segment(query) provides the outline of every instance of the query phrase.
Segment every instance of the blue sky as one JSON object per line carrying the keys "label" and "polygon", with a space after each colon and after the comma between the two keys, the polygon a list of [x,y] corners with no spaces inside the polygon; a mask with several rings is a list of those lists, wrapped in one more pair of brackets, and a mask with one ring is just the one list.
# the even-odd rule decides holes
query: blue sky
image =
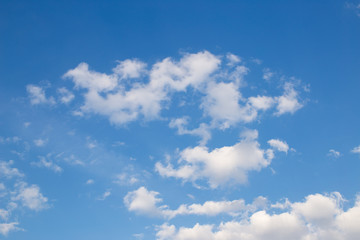
{"label": "blue sky", "polygon": [[360,226],[360,137],[360,94],[360,2],[353,1],[62,1],[0,1],[0,239],[157,239],[161,240],[198,239],[242,239],[247,240],[270,239],[329,240],[358,239]]}

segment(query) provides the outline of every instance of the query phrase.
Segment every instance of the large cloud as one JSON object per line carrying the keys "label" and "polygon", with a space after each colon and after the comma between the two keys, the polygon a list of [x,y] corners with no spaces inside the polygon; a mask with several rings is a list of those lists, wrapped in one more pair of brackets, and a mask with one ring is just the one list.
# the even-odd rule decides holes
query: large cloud
{"label": "large cloud", "polygon": [[[84,102],[76,114],[93,113],[108,117],[113,124],[120,125],[142,118],[149,120],[160,118],[161,110],[169,106],[174,93],[183,93],[191,89],[202,97],[200,107],[203,111],[203,115],[211,118],[209,126],[214,127],[227,128],[241,122],[245,123],[253,121],[258,117],[258,111],[263,111],[276,107],[275,115],[281,115],[287,113],[293,113],[303,106],[299,98],[299,94],[295,89],[295,85],[289,82],[284,83],[284,93],[279,96],[251,96],[247,98],[241,95],[240,89],[244,86],[244,78],[251,70],[235,55],[229,53],[226,58],[214,55],[206,50],[192,54],[185,54],[177,61],[168,57],[147,68],[148,64],[135,59],[128,59],[119,62],[110,74],[102,73],[90,70],[87,63],[81,63],[75,68],[68,71],[64,76],[74,82],[76,89],[84,89]],[[31,99],[33,104],[47,101],[43,90],[30,84],[27,89],[32,96],[38,96]],[[61,102],[70,102],[74,97],[62,88],[62,93],[67,93],[66,97],[61,98]],[[204,138],[204,134],[196,131],[195,135],[199,135]]]}
{"label": "large cloud", "polygon": [[263,210],[257,211],[239,221],[234,220],[228,222],[224,222],[217,226],[213,225],[202,225],[198,223],[192,227],[178,227],[165,223],[158,227],[156,236],[158,240],[193,240],[198,239],[221,240],[231,240],[235,239],[242,240],[261,240],[265,239],[270,240],[288,239],[299,240],[357,240],[360,234],[360,203],[360,198],[355,202],[354,206],[344,211],[342,205],[343,199],[339,193],[333,193],[331,194],[317,194],[307,196],[303,202],[289,203],[285,211],[278,212]]}
{"label": "large cloud", "polygon": [[248,130],[242,134],[242,140],[232,146],[226,146],[209,151],[207,147],[203,146],[199,146],[192,148],[190,147],[180,152],[179,165],[176,169],[170,162],[166,166],[158,161],[155,166],[156,170],[161,176],[168,177],[173,177],[181,179],[185,181],[195,181],[201,179],[206,179],[212,189],[222,185],[230,183],[237,184],[243,184],[247,182],[248,171],[258,171],[268,166],[274,156],[272,149],[262,149],[257,139],[258,133],[256,130]]}

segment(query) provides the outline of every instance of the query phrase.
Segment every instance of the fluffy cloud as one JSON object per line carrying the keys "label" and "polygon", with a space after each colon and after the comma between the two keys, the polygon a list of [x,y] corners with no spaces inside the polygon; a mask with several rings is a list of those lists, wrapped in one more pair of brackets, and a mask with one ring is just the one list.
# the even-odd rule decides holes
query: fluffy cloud
{"label": "fluffy cloud", "polygon": [[23,206],[28,208],[32,210],[39,211],[45,209],[49,207],[48,203],[48,199],[41,194],[40,189],[37,185],[33,185],[29,186],[26,182],[20,182],[16,184],[17,191],[13,197],[12,196],[12,201],[19,201]]}
{"label": "fluffy cloud", "polygon": [[29,185],[23,180],[25,175],[16,168],[12,168],[13,161],[5,162],[0,160],[0,179],[6,179],[9,183],[14,182],[13,187],[9,186],[6,186],[2,183],[0,183],[0,194],[1,202],[6,205],[6,209],[0,209],[0,235],[6,236],[9,232],[14,231],[23,230],[16,226],[20,223],[18,223],[18,216],[14,217],[13,211],[28,209],[35,211],[39,211],[49,207],[48,203],[48,199],[40,192],[40,188],[36,185]]}
{"label": "fluffy cloud", "polygon": [[119,63],[112,71],[120,76],[120,79],[139,78],[146,70],[146,64],[138,60],[134,60],[126,59],[128,60],[120,61],[119,62]]}
{"label": "fluffy cloud", "polygon": [[341,153],[340,152],[333,149],[330,149],[328,155],[328,156],[332,157],[337,158],[341,156]]}
{"label": "fluffy cloud", "polygon": [[5,236],[7,236],[9,232],[18,230],[22,230],[16,226],[20,223],[16,222],[12,222],[10,223],[0,223],[0,234],[1,234]]}
{"label": "fluffy cloud", "polygon": [[16,168],[12,168],[11,166],[13,163],[13,161],[6,162],[2,161],[0,161],[0,171],[1,177],[9,178],[18,177],[22,177],[23,175],[24,174],[20,173],[18,169]]}
{"label": "fluffy cloud", "polygon": [[277,110],[276,115],[281,115],[286,113],[290,113],[292,114],[298,110],[303,107],[303,104],[299,102],[299,98],[298,93],[295,89],[293,84],[291,83],[286,83],[284,87],[285,93],[281,96],[276,98],[278,103],[276,108]]}
{"label": "fluffy cloud", "polygon": [[60,100],[62,103],[67,104],[71,102],[75,97],[75,95],[64,87],[62,87],[57,90],[60,95]]}
{"label": "fluffy cloud", "polygon": [[351,150],[352,153],[360,154],[360,145]]}
{"label": "fluffy cloud", "polygon": [[156,205],[162,201],[162,199],[158,198],[159,193],[154,191],[148,191],[145,187],[141,187],[133,192],[129,192],[124,198],[124,202],[129,211],[133,211],[139,214],[142,214],[152,216],[161,216],[161,209]]}
{"label": "fluffy cloud", "polygon": [[356,220],[360,217],[360,199],[358,199],[353,207],[345,210],[341,207],[343,199],[339,193],[334,193],[326,195],[318,194],[307,196],[303,202],[290,203],[288,208],[285,211],[277,213],[270,213],[264,210],[257,211],[247,217],[246,214],[241,221],[234,221],[224,222],[217,226],[213,225],[202,225],[198,223],[193,227],[181,227],[177,229],[174,225],[170,225],[166,223],[158,227],[156,236],[158,240],[208,239],[219,240],[241,239],[242,240],[260,240],[265,239],[274,240],[283,239],[306,240],[357,240],[360,233],[360,222]]}
{"label": "fluffy cloud", "polygon": [[169,127],[172,128],[177,128],[177,133],[180,135],[185,135],[185,134],[197,136],[201,138],[200,145],[205,145],[207,142],[211,137],[210,126],[204,123],[201,123],[199,127],[191,130],[187,129],[186,126],[188,124],[189,118],[187,117],[181,117],[183,118],[178,118],[170,120]]}
{"label": "fluffy cloud", "polygon": [[199,146],[192,148],[187,148],[180,152],[179,166],[176,170],[169,162],[165,167],[162,163],[157,162],[155,166],[156,170],[161,176],[168,177],[173,177],[182,179],[186,181],[195,181],[199,179],[206,179],[211,187],[214,188],[229,183],[242,184],[247,182],[247,175],[249,171],[258,171],[270,164],[273,157],[273,151],[270,149],[265,150],[260,148],[260,144],[256,140],[258,135],[257,131],[249,131],[242,133],[242,140],[238,143],[232,146],[227,146],[209,151],[207,147],[203,146]]}
{"label": "fluffy cloud", "polygon": [[235,84],[231,82],[229,83],[210,83],[207,88],[206,93],[206,98],[205,96],[200,107],[204,109],[205,114],[209,116],[216,122],[220,124],[221,128],[227,128],[232,125],[240,121],[245,122],[251,122],[256,118],[257,114],[256,110],[248,105],[240,106],[241,95]]}
{"label": "fluffy cloud", "polygon": [[230,201],[207,201],[202,204],[182,204],[176,209],[171,209],[166,205],[159,205],[164,201],[159,196],[158,192],[148,190],[144,187],[140,187],[140,188],[127,194],[124,198],[124,202],[129,211],[132,211],[142,215],[162,217],[167,219],[171,219],[180,215],[196,215],[215,216],[221,214],[227,214],[233,216],[237,216],[246,213],[250,211],[254,211],[263,205],[266,200],[264,197],[257,197],[252,204],[245,204],[245,200],[241,199]]}
{"label": "fluffy cloud", "polygon": [[[299,94],[291,83],[285,83],[285,93],[280,96],[251,96],[247,98],[243,97],[239,88],[244,85],[244,78],[250,71],[235,54],[228,53],[226,57],[216,56],[207,51],[191,54],[185,54],[177,61],[170,58],[166,58],[154,64],[148,69],[146,64],[138,60],[130,59],[120,61],[110,74],[101,73],[90,70],[88,64],[82,63],[65,73],[64,77],[73,80],[76,89],[84,89],[84,102],[79,110],[74,111],[75,114],[81,116],[86,113],[92,113],[107,116],[112,124],[122,125],[140,118],[151,120],[159,118],[162,110],[168,107],[174,93],[182,93],[191,89],[202,97],[200,108],[204,111],[204,115],[211,117],[211,127],[227,128],[241,122],[246,123],[256,120],[258,110],[268,110],[276,105],[276,115],[281,115],[285,113],[293,113],[302,107],[299,98]],[[195,132],[189,131],[183,134],[201,135],[204,140],[204,128]],[[63,102],[72,100],[71,95],[66,95]],[[63,94],[68,94],[66,89],[62,88]],[[131,82],[123,80],[132,78]]]}
{"label": "fluffy cloud", "polygon": [[47,98],[45,92],[45,90],[41,87],[29,84],[26,88],[32,105],[41,104],[55,104],[55,101],[53,97]]}
{"label": "fluffy cloud", "polygon": [[287,143],[278,139],[272,139],[268,141],[268,144],[275,149],[279,151],[287,153],[289,149],[289,147]]}
{"label": "fluffy cloud", "polygon": [[82,63],[77,67],[67,72],[64,77],[72,79],[77,88],[83,88],[89,90],[84,94],[85,102],[81,109],[82,112],[96,113],[101,115],[108,116],[112,123],[121,125],[136,119],[141,115],[148,119],[158,118],[162,107],[162,103],[169,100],[169,94],[174,91],[185,91],[188,86],[198,88],[217,68],[220,62],[218,58],[206,51],[195,54],[186,54],[178,63],[168,58],[155,64],[148,75],[150,81],[146,84],[135,83],[127,90],[124,84],[120,84],[122,78],[134,77],[138,77],[143,70],[144,65],[138,62],[130,61],[126,61],[120,62],[118,66],[113,69],[114,73],[110,75],[89,70],[87,63]]}

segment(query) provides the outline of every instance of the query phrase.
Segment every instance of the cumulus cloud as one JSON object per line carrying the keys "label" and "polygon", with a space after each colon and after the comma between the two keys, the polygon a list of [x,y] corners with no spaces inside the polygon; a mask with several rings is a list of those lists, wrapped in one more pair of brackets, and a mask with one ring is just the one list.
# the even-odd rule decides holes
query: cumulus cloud
{"label": "cumulus cloud", "polygon": [[[184,93],[190,89],[201,96],[202,102],[200,106],[205,116],[209,116],[212,120],[212,127],[227,128],[241,122],[246,123],[256,120],[258,110],[268,110],[276,105],[276,115],[281,115],[285,113],[293,113],[302,107],[299,98],[299,94],[291,83],[285,83],[285,93],[281,96],[251,96],[247,99],[240,93],[240,87],[244,85],[244,77],[251,71],[242,62],[241,58],[230,53],[223,57],[214,55],[207,51],[192,54],[186,53],[177,61],[171,58],[166,58],[154,64],[147,71],[147,65],[139,60],[129,59],[119,62],[110,74],[101,73],[89,69],[88,64],[82,63],[65,73],[64,77],[73,81],[76,89],[84,89],[84,103],[79,109],[72,112],[79,116],[91,113],[107,116],[112,124],[123,125],[141,118],[148,120],[159,119],[163,109],[168,107],[171,102],[174,93]],[[189,134],[206,135],[202,131],[184,133]],[[122,81],[131,77],[132,81]]]}
{"label": "cumulus cloud", "polygon": [[172,128],[176,128],[179,135],[185,135],[185,134],[197,136],[201,138],[200,142],[200,145],[205,145],[207,142],[211,137],[210,126],[204,123],[201,123],[199,127],[191,130],[187,129],[188,121],[189,121],[189,117],[181,117],[183,118],[178,118],[170,120],[169,127]]}
{"label": "cumulus cloud", "polygon": [[140,188],[134,191],[127,193],[127,194],[124,198],[124,202],[129,211],[133,211],[139,214],[142,214],[150,216],[161,216],[161,209],[156,205],[162,201],[162,199],[158,198],[159,193],[154,191],[149,191],[144,187],[140,187]]}
{"label": "cumulus cloud", "polygon": [[102,201],[103,201],[108,198],[111,194],[111,191],[108,190],[104,192],[101,196],[96,199]]}
{"label": "cumulus cloud", "polygon": [[126,59],[128,60],[120,61],[119,61],[117,66],[112,71],[120,76],[120,79],[137,78],[141,77],[142,74],[145,73],[146,69],[146,64],[138,60],[134,60]]}
{"label": "cumulus cloud", "polygon": [[142,215],[162,217],[167,219],[171,219],[177,216],[182,215],[196,215],[215,216],[221,214],[227,214],[233,216],[238,216],[247,212],[256,210],[260,206],[259,202],[267,201],[262,197],[256,198],[252,204],[245,204],[245,200],[241,199],[230,201],[207,201],[202,204],[184,204],[180,205],[177,209],[171,209],[166,205],[160,205],[164,200],[158,196],[161,195],[157,192],[148,190],[144,187],[140,187],[140,188],[134,191],[128,193],[124,198],[124,202],[129,211],[132,211]]}
{"label": "cumulus cloud", "polygon": [[330,149],[328,153],[329,158],[330,157],[338,158],[342,155],[341,154],[340,152],[333,149]]}
{"label": "cumulus cloud", "polygon": [[0,161],[0,177],[10,178],[17,177],[23,177],[24,175],[16,168],[12,168],[11,166],[13,163],[13,161],[11,160],[7,162],[3,161]]}
{"label": "cumulus cloud", "polygon": [[255,109],[260,110],[265,110],[269,109],[274,106],[274,105],[276,102],[274,98],[266,96],[259,96],[255,97],[249,97],[248,101]]}
{"label": "cumulus cloud", "polygon": [[3,236],[7,236],[9,232],[13,231],[22,230],[16,226],[20,223],[16,222],[12,222],[8,223],[0,223],[0,234],[5,235]]}
{"label": "cumulus cloud", "polygon": [[35,211],[39,211],[45,209],[49,207],[48,203],[48,199],[40,192],[40,188],[36,185],[33,185],[35,184],[29,186],[26,182],[20,181],[22,182],[17,183],[16,185],[16,189],[15,196],[12,197],[12,201],[19,201],[22,205],[23,206]]}
{"label": "cumulus cloud", "polygon": [[231,82],[227,83],[222,82],[220,83],[210,83],[206,90],[206,95],[203,99],[201,106],[202,109],[204,109],[205,114],[211,117],[213,121],[220,124],[221,128],[227,128],[234,124],[238,122],[251,122],[256,118],[257,114],[256,110],[249,105],[245,104],[246,105],[240,105],[241,95],[235,84]]}
{"label": "cumulus cloud", "polygon": [[53,97],[46,98],[45,90],[42,87],[30,84],[26,88],[30,99],[30,103],[33,105],[42,104],[55,104],[55,101]]}
{"label": "cumulus cloud", "polygon": [[16,226],[20,223],[18,223],[18,217],[14,217],[13,211],[28,209],[35,211],[39,211],[49,207],[48,203],[48,199],[40,192],[40,188],[36,185],[29,185],[23,180],[25,175],[16,168],[12,168],[13,161],[0,161],[0,179],[12,180],[16,183],[12,186],[14,187],[9,186],[5,187],[4,183],[0,183],[0,196],[2,203],[6,204],[6,209],[0,209],[0,235],[6,236],[9,232],[14,231],[23,230]]}
{"label": "cumulus cloud", "polygon": [[268,144],[275,149],[279,151],[287,153],[289,149],[289,147],[287,143],[278,139],[272,139],[268,141]]}
{"label": "cumulus cloud", "polygon": [[128,89],[120,83],[121,78],[128,77],[135,77],[139,76],[139,69],[142,69],[140,62],[128,61],[120,62],[118,66],[114,68],[114,73],[109,75],[102,73],[91,71],[86,63],[82,63],[77,67],[67,72],[64,77],[72,79],[77,88],[83,88],[89,90],[84,94],[85,102],[81,108],[81,112],[95,113],[109,117],[110,121],[115,124],[121,125],[134,120],[141,116],[147,119],[151,119],[158,118],[164,102],[169,100],[169,94],[173,91],[185,91],[188,86],[198,88],[218,67],[220,60],[209,52],[204,51],[196,54],[186,54],[178,63],[169,58],[155,64],[148,75],[150,81],[145,84],[138,83],[133,85]]}
{"label": "cumulus cloud", "polygon": [[275,73],[270,70],[272,69],[266,68],[264,69],[263,70],[263,79],[267,81],[271,80],[271,79],[274,75]]}
{"label": "cumulus cloud", "polygon": [[351,150],[352,153],[360,154],[360,145],[356,147]]}
{"label": "cumulus cloud", "polygon": [[206,146],[189,147],[179,153],[179,164],[178,168],[174,168],[172,164],[168,163],[165,167],[162,163],[157,162],[155,166],[156,171],[163,177],[173,177],[182,179],[185,181],[195,181],[201,179],[206,179],[212,189],[228,183],[239,184],[243,184],[247,182],[247,175],[249,171],[258,171],[266,167],[270,164],[273,157],[273,153],[271,149],[264,150],[260,148],[260,144],[256,141],[258,132],[256,130],[243,132],[242,139],[238,143],[232,146],[225,146],[221,148],[217,148],[211,151]]}
{"label": "cumulus cloud", "polygon": [[287,82],[284,86],[284,94],[281,96],[276,98],[277,102],[276,110],[277,109],[276,115],[280,116],[286,113],[290,113],[292,114],[298,110],[303,107],[303,104],[299,102],[299,98],[298,93],[294,88],[294,84]]}
{"label": "cumulus cloud", "polygon": [[62,87],[57,90],[60,96],[60,101],[65,104],[67,104],[71,102],[75,97],[75,95],[67,89],[64,87]]}
{"label": "cumulus cloud", "polygon": [[254,240],[260,240],[265,239],[274,240],[283,239],[306,240],[356,240],[360,233],[360,222],[356,220],[360,217],[360,203],[359,198],[356,202],[353,207],[346,210],[342,207],[343,200],[340,194],[335,192],[331,194],[317,194],[307,196],[304,201],[300,202],[290,203],[288,208],[281,212],[268,212],[265,210],[256,211],[247,217],[246,215],[239,221],[235,220],[227,222],[223,222],[218,226],[206,224],[202,225],[198,223],[193,227],[177,227],[166,223],[158,227],[156,235],[158,240],[202,239],[225,240],[239,239]]}

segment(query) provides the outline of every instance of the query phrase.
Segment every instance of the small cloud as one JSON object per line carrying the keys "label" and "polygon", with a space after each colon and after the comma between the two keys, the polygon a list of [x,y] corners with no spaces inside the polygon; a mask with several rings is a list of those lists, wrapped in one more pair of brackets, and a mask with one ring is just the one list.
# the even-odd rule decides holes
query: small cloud
{"label": "small cloud", "polygon": [[120,173],[122,174],[118,174],[115,176],[115,180],[112,182],[121,185],[132,185],[139,182],[139,179],[134,175],[133,175],[126,173]]}
{"label": "small cloud", "polygon": [[52,105],[56,103],[53,97],[46,98],[45,90],[41,87],[29,84],[26,88],[30,99],[30,103],[33,105],[42,104],[48,104]]}
{"label": "small cloud", "polygon": [[360,145],[351,150],[351,152],[356,154],[360,154]]}
{"label": "small cloud", "polygon": [[111,193],[109,190],[105,192],[104,193],[101,197],[97,198],[97,200],[103,201],[104,200],[110,196],[111,194]]}
{"label": "small cloud", "polygon": [[52,161],[50,160],[46,160],[45,157],[40,157],[40,160],[37,162],[32,162],[31,164],[35,166],[40,167],[47,168],[57,173],[61,173],[63,170],[62,168]]}
{"label": "small cloud", "polygon": [[86,182],[87,185],[91,185],[94,184],[94,180],[92,179],[88,179]]}
{"label": "small cloud", "polygon": [[251,62],[255,63],[256,64],[261,65],[262,64],[262,60],[255,58],[251,58]]}
{"label": "small cloud", "polygon": [[268,141],[268,144],[273,148],[279,151],[287,153],[289,149],[289,147],[287,143],[278,139],[272,139]]}
{"label": "small cloud", "polygon": [[43,139],[39,138],[40,139],[36,139],[33,141],[36,146],[41,147],[45,146],[47,142],[47,139]]}
{"label": "small cloud", "polygon": [[272,80],[270,79],[276,74],[269,69],[271,68],[264,68],[263,71],[263,79],[267,81],[268,81]]}
{"label": "small cloud", "polygon": [[60,88],[56,91],[59,93],[60,97],[60,101],[65,104],[67,104],[71,102],[75,97],[73,93],[68,90],[64,87]]}
{"label": "small cloud", "polygon": [[125,142],[117,141],[113,143],[112,146],[115,147],[124,146],[125,144]]}
{"label": "small cloud", "polygon": [[341,153],[340,152],[333,149],[330,149],[327,155],[330,157],[337,158],[341,156]]}
{"label": "small cloud", "polygon": [[31,124],[30,122],[25,122],[24,125],[25,128],[29,127]]}

